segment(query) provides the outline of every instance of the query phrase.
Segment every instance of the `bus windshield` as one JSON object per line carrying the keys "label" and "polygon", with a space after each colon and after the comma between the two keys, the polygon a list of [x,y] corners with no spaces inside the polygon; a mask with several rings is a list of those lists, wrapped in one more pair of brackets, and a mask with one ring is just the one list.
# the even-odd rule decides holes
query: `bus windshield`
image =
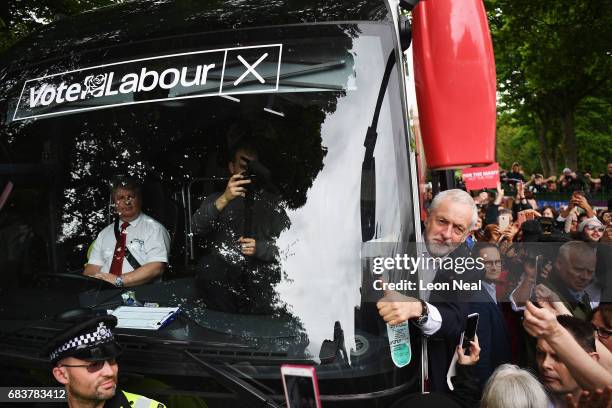
{"label": "bus windshield", "polygon": [[[94,53],[76,53],[7,71],[0,87],[3,114],[0,130],[0,265],[3,283],[0,289],[0,326],[25,329],[24,321],[43,321],[76,307],[113,309],[124,303],[128,292],[138,303],[181,308],[182,319],[158,331],[118,330],[143,336],[194,342],[217,342],[250,351],[230,356],[256,365],[257,356],[284,361],[337,362],[346,366],[345,375],[363,366],[378,374],[391,370],[386,331],[372,304],[362,299],[362,169],[365,137],[374,117],[378,95],[384,93],[376,128],[374,198],[374,238],[390,242],[407,241],[414,233],[406,124],[402,107],[400,70],[396,63],[387,82],[382,79],[390,55],[394,54],[394,27],[389,23],[326,23],[215,32],[134,45],[116,46]],[[118,204],[109,187],[118,176],[129,176],[142,181],[142,212],[163,226],[169,239],[165,270],[160,279],[120,290],[81,273],[103,241],[102,230],[113,226]],[[127,248],[146,259],[147,243],[128,237]],[[247,187],[232,196],[228,183],[237,180],[250,180]],[[9,341],[7,335],[0,337],[25,354],[37,345]]]}

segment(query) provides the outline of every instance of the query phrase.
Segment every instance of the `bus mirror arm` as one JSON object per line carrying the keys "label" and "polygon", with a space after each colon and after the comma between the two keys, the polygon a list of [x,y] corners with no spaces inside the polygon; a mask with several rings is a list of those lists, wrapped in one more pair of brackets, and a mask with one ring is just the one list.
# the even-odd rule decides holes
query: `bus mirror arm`
{"label": "bus mirror arm", "polygon": [[334,341],[325,339],[322,344],[319,354],[319,359],[321,360],[321,364],[328,364],[335,363],[339,358],[345,366],[349,366],[348,354],[346,350],[343,330],[339,321],[336,321],[334,325]]}
{"label": "bus mirror arm", "polygon": [[400,9],[404,11],[399,14],[398,23],[398,28],[401,50],[403,51],[407,51],[411,44],[412,40],[412,35],[411,20],[405,12],[409,12],[413,10],[416,6],[420,0],[400,0],[399,5]]}
{"label": "bus mirror arm", "polygon": [[399,3],[400,8],[405,10],[407,11],[411,11],[417,5],[420,0],[400,0]]}

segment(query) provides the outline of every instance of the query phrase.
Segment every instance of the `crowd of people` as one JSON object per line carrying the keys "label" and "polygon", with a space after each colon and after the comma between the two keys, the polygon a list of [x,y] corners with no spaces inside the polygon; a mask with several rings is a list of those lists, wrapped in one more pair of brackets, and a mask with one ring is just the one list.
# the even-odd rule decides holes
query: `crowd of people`
{"label": "crowd of people", "polygon": [[[472,191],[471,195],[477,208],[478,216],[463,244],[471,250],[472,255],[484,258],[483,291],[471,299],[467,311],[480,316],[475,345],[478,357],[468,360],[458,357],[458,363],[466,366],[453,379],[454,391],[444,390],[450,402],[445,406],[519,407],[612,407],[612,276],[612,199],[608,198],[607,206],[596,206],[589,199],[589,192],[608,191],[612,177],[612,163],[608,164],[607,173],[596,179],[587,174],[580,176],[566,168],[558,179],[534,175],[527,181],[516,162],[511,171],[503,175],[495,191]],[[569,200],[558,207],[538,205],[537,193],[552,190],[565,192]],[[435,198],[429,208],[429,217],[437,216]]]}
{"label": "crowd of people", "polygon": [[602,173],[596,178],[588,172],[575,171],[569,168],[564,168],[559,176],[554,175],[547,178],[538,172],[527,176],[518,162],[514,162],[511,167],[510,171],[500,170],[500,178],[503,184],[511,191],[515,191],[518,183],[523,183],[526,190],[533,193],[552,192],[571,193],[575,191],[584,191],[588,194],[592,194],[601,192],[606,193],[612,192],[612,163],[608,163],[606,171]]}

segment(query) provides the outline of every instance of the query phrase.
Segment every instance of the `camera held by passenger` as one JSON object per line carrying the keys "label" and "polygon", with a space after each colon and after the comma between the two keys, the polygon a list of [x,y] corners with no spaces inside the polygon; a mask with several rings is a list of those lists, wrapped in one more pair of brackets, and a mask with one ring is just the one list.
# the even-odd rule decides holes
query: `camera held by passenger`
{"label": "camera held by passenger", "polygon": [[245,157],[241,157],[246,163],[246,169],[243,175],[244,179],[251,179],[251,186],[264,186],[270,182],[271,172],[263,164],[256,160],[250,160]]}

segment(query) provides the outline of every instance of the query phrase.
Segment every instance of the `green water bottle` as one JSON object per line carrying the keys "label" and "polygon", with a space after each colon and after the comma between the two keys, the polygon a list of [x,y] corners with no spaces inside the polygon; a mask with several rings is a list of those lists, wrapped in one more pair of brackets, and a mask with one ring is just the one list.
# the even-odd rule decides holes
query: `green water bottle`
{"label": "green water bottle", "polygon": [[387,324],[387,330],[390,347],[391,356],[395,365],[400,368],[408,365],[411,360],[411,349],[409,327],[409,321],[404,322],[396,325]]}

